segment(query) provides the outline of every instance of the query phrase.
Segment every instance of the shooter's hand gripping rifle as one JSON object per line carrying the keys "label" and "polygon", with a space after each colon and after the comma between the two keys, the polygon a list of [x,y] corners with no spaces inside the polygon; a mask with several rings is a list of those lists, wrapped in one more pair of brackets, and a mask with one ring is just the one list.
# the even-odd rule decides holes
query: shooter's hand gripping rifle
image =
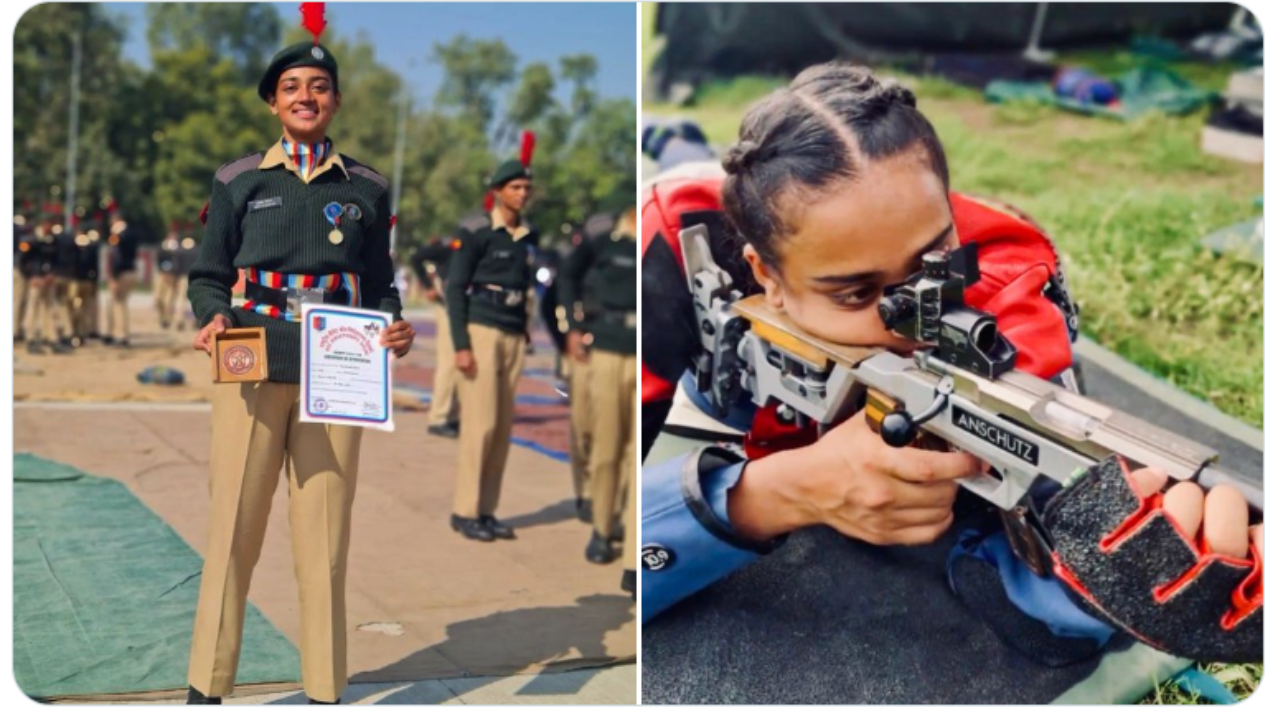
{"label": "shooter's hand gripping rifle", "polygon": [[[1128,483],[1128,467],[1147,466],[1164,469],[1172,480],[1234,485],[1246,497],[1255,516],[1262,515],[1262,486],[1213,467],[1216,451],[1015,368],[1016,349],[997,330],[994,317],[965,305],[964,288],[980,279],[973,246],[924,256],[924,270],[886,293],[878,309],[888,329],[931,346],[905,358],[881,349],[849,347],[823,341],[800,330],[759,296],[743,297],[712,258],[706,226],[696,225],[679,234],[702,347],[695,368],[699,387],[723,413],[745,392],[757,407],[779,402],[800,422],[814,422],[822,429],[846,420],[865,405],[867,419],[888,445],[902,447],[927,434],[990,463],[993,473],[967,478],[961,484],[1001,509],[1014,551],[1037,573],[1054,572],[1086,601],[1091,610],[1147,643],[1189,656],[1224,660],[1261,658],[1262,582],[1255,548],[1246,561],[1211,554],[1167,520],[1159,496],[1139,500]],[[1065,487],[1042,513],[1027,498],[1033,482],[1046,477]]]}

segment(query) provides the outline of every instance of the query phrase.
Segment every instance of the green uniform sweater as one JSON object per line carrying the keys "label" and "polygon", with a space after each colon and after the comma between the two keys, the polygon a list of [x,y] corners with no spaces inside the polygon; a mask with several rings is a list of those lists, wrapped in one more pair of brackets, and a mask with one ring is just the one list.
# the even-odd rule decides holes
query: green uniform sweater
{"label": "green uniform sweater", "polygon": [[488,285],[522,293],[527,293],[532,278],[529,248],[537,244],[537,232],[531,229],[518,238],[506,227],[493,227],[491,216],[477,213],[463,220],[459,228],[458,247],[449,263],[446,299],[452,337],[456,351],[471,349],[467,323],[476,323],[514,334],[525,334],[527,315],[525,301],[510,306],[497,301],[480,291]]}
{"label": "green uniform sweater", "polygon": [[[634,238],[609,232],[589,235],[567,259],[558,280],[559,300],[571,329],[589,332],[593,335],[593,348],[621,354],[635,355],[637,346],[636,301],[637,245]],[[581,317],[573,311],[580,302],[583,312]]]}
{"label": "green uniform sweater", "polygon": [[[359,277],[360,307],[391,313],[399,321],[401,308],[389,246],[390,216],[387,180],[372,169],[346,157],[306,183],[284,165],[261,168],[264,153],[256,153],[223,166],[215,174],[204,235],[195,264],[191,269],[188,294],[194,313],[202,327],[221,313],[236,327],[262,327],[266,329],[269,382],[300,383],[300,323],[270,317],[232,305],[232,287],[237,281],[237,268],[253,268],[281,273],[319,275],[354,273]],[[340,222],[343,242],[332,244],[327,236],[334,229],[323,210],[331,201],[360,208],[359,220],[344,216]]]}

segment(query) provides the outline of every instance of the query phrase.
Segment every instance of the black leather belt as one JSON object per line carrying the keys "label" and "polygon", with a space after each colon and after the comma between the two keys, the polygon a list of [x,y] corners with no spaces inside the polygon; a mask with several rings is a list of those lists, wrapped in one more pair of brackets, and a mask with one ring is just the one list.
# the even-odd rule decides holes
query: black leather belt
{"label": "black leather belt", "polygon": [[251,301],[275,307],[285,312],[300,313],[302,303],[344,305],[350,305],[350,294],[346,288],[330,291],[317,288],[272,288],[249,281],[245,282],[245,298]]}
{"label": "black leather belt", "polygon": [[526,291],[522,289],[507,288],[496,286],[472,286],[470,293],[472,297],[482,298],[501,306],[508,307],[517,307],[523,305],[525,301]]}

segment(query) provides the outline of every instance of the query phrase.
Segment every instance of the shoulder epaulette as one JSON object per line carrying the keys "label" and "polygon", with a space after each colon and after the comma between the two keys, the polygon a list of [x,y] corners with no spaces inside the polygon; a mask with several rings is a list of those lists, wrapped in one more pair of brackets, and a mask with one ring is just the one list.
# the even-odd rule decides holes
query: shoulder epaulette
{"label": "shoulder epaulette", "polygon": [[387,178],[372,168],[345,155],[340,154],[344,165],[349,173],[359,175],[372,181],[384,190],[389,187],[389,182]]}
{"label": "shoulder epaulette", "polygon": [[481,211],[476,211],[464,217],[460,223],[460,227],[470,232],[474,232],[491,227],[492,221],[488,214]]}
{"label": "shoulder epaulette", "polygon": [[216,180],[225,185],[244,172],[255,169],[261,164],[263,157],[263,153],[259,152],[253,152],[238,159],[225,164],[219,168],[215,175]]}

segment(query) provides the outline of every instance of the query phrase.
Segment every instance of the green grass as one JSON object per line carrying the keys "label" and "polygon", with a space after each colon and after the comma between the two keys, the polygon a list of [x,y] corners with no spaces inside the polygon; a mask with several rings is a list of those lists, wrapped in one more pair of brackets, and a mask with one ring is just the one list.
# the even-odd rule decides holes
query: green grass
{"label": "green grass", "polygon": [[[926,108],[947,147],[956,189],[997,196],[1022,208],[1046,228],[1062,253],[1072,291],[1081,306],[1084,332],[1137,364],[1254,425],[1262,425],[1262,269],[1235,257],[1215,257],[1200,247],[1197,240],[1215,229],[1256,215],[1252,200],[1261,190],[1261,175],[1200,154],[1196,143],[1199,129],[1197,118],[1147,118],[1127,125],[1063,115],[1053,118],[1060,132],[1046,133],[1042,124],[1002,124],[995,114],[990,132],[975,133],[957,110]],[[1077,125],[1100,125],[1077,133],[1065,132]]]}
{"label": "green grass", "polygon": [[904,81],[911,86],[918,98],[928,98],[938,100],[967,100],[977,102],[982,102],[982,92],[978,90],[954,83],[938,77],[930,76],[915,77],[896,72],[893,76]]}
{"label": "green grass", "polygon": [[[1263,668],[1262,664],[1228,664],[1216,663],[1199,665],[1199,669],[1215,678],[1222,683],[1240,699],[1248,698],[1256,689],[1261,680]],[[1212,703],[1199,697],[1197,693],[1191,693],[1179,687],[1172,681],[1165,681],[1138,704],[1148,705],[1203,705]]]}
{"label": "green grass", "polygon": [[1206,63],[1190,61],[1168,62],[1142,56],[1128,51],[1090,50],[1060,54],[1054,61],[1055,65],[1083,67],[1105,77],[1114,77],[1136,67],[1151,66],[1168,68],[1193,83],[1209,90],[1222,91],[1225,87],[1229,76],[1240,67],[1231,63]]}

